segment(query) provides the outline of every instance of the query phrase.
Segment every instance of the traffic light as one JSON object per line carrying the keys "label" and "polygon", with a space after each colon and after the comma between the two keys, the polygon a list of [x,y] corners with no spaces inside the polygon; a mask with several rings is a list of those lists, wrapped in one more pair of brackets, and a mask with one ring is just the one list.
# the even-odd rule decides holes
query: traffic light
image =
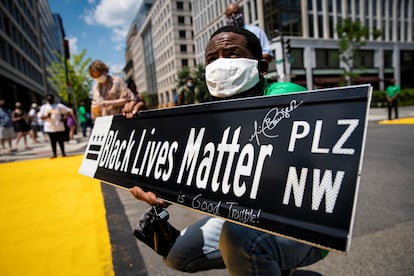
{"label": "traffic light", "polygon": [[69,41],[66,39],[64,39],[64,56],[66,60],[70,59]]}
{"label": "traffic light", "polygon": [[286,39],[284,42],[284,47],[285,55],[288,56],[289,56],[291,52],[290,39]]}

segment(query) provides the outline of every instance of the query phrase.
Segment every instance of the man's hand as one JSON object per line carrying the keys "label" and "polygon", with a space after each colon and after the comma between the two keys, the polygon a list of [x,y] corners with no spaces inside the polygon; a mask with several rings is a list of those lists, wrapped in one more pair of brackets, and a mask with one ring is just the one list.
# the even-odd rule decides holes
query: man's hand
{"label": "man's hand", "polygon": [[127,118],[129,119],[135,117],[138,113],[140,111],[143,109],[144,109],[145,105],[142,101],[137,102],[133,101],[130,101],[125,104],[122,110],[122,114]]}
{"label": "man's hand", "polygon": [[154,193],[149,191],[147,192],[143,191],[140,187],[136,186],[133,186],[135,187],[129,189],[129,191],[136,199],[147,202],[150,205],[157,205],[162,207],[166,207],[169,205],[164,201],[162,200],[157,198],[157,197]]}

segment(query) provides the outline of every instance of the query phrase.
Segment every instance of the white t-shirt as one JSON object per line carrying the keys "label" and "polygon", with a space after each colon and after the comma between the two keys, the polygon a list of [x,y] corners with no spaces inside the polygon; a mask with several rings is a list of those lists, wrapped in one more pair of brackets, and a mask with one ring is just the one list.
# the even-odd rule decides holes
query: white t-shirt
{"label": "white t-shirt", "polygon": [[49,118],[43,120],[44,122],[44,131],[47,132],[57,132],[64,131],[65,129],[64,123],[62,119],[63,119],[63,115],[69,113],[70,109],[64,105],[60,103],[55,103],[51,105],[51,104],[47,103],[47,104],[42,105],[38,114],[38,118],[41,118],[43,116],[48,116],[48,114],[51,114]]}
{"label": "white t-shirt", "polygon": [[260,27],[253,25],[244,24],[244,28],[247,30],[255,34],[256,36],[260,41],[260,43],[262,47],[262,52],[263,54],[267,54],[273,56],[272,50],[270,48],[270,44],[266,34]]}
{"label": "white t-shirt", "polygon": [[31,121],[31,125],[40,125],[40,120],[37,115],[37,111],[33,108],[31,108],[28,114],[30,118],[34,118]]}

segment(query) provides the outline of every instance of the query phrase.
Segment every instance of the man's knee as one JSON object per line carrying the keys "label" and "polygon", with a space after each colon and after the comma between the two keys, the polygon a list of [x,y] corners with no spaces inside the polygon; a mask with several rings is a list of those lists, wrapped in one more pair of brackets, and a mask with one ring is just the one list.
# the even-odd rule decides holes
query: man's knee
{"label": "man's knee", "polygon": [[227,254],[230,250],[230,252],[237,248],[238,250],[242,249],[246,240],[248,240],[249,233],[246,232],[247,228],[243,226],[229,222],[225,222],[223,225],[221,234],[220,239],[219,247],[223,254]]}
{"label": "man's knee", "polygon": [[236,232],[233,226],[235,225],[226,221],[223,225],[219,243],[220,250],[227,250],[225,249],[232,245],[233,241],[233,237],[232,233],[235,232]]}

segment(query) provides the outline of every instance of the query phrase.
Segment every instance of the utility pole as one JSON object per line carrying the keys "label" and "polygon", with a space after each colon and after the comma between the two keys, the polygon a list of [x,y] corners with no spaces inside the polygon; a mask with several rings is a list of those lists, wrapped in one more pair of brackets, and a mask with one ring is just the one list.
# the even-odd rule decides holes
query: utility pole
{"label": "utility pole", "polygon": [[282,82],[285,81],[290,81],[290,54],[291,50],[290,43],[290,39],[286,39],[281,35],[275,38],[276,44],[275,54],[276,70],[278,74],[278,81]]}

